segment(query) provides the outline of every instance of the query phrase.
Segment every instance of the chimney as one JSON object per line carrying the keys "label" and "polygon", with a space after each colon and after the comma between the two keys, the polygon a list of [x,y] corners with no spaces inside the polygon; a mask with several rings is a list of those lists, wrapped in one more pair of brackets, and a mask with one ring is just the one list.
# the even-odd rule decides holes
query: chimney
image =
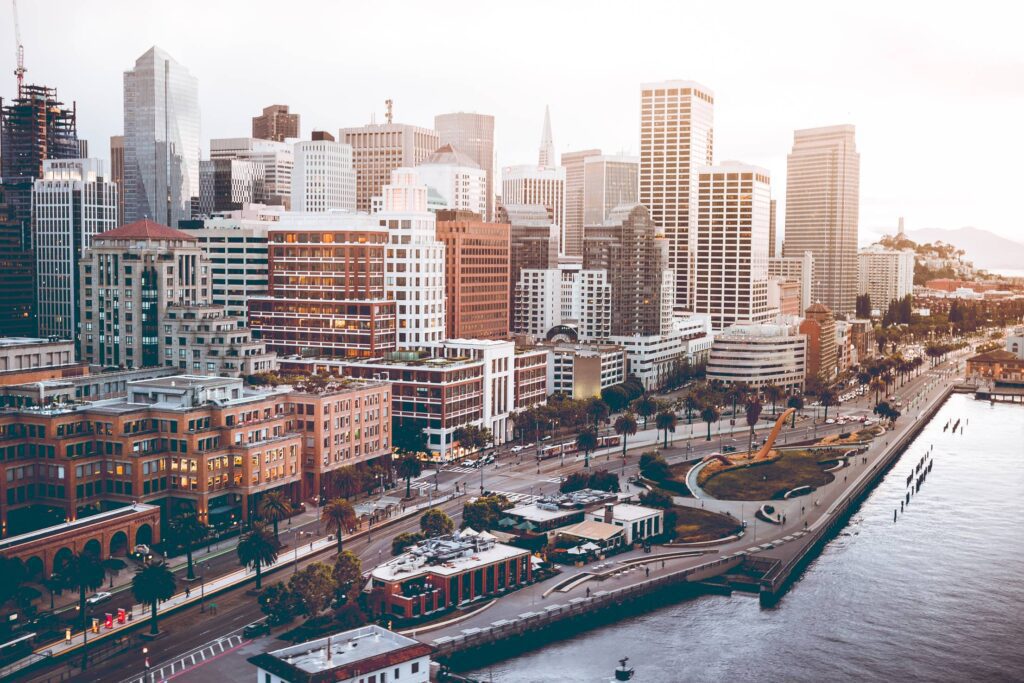
{"label": "chimney", "polygon": [[331,636],[328,636],[326,645],[325,660],[328,667],[333,666],[333,653],[331,645]]}
{"label": "chimney", "polygon": [[607,524],[613,524],[613,513],[614,503],[605,503],[603,521]]}

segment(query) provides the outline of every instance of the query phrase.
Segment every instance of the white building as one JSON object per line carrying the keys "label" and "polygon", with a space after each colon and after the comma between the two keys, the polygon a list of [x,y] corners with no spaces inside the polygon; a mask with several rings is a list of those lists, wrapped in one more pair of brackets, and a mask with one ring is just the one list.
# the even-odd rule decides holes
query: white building
{"label": "white building", "polygon": [[117,208],[118,202],[117,185],[104,176],[103,161],[96,159],[44,160],[42,178],[35,180],[32,191],[32,216],[37,274],[37,309],[39,334],[44,337],[55,336],[64,339],[76,339],[80,331],[80,281],[78,264],[94,235],[114,229],[118,224]]}
{"label": "white building", "polygon": [[513,313],[513,330],[518,333],[531,335],[537,338],[546,338],[549,333],[560,334],[562,328],[571,329],[574,340],[587,341],[606,339],[611,331],[611,288],[605,270],[584,270],[580,263],[561,263],[558,268],[538,269],[523,269],[515,286]]}
{"label": "white building", "polygon": [[913,282],[915,262],[915,253],[911,250],[891,250],[875,244],[861,250],[858,255],[858,294],[869,294],[871,306],[884,312],[890,301],[901,299],[913,293]]}
{"label": "white building", "polygon": [[813,252],[805,251],[802,256],[780,257],[772,257],[768,259],[768,276],[797,281],[800,283],[800,311],[806,310],[812,304],[812,286],[814,275],[815,262]]}
{"label": "white building", "polygon": [[256,683],[307,683],[311,681],[329,681],[340,683],[430,683],[430,646],[382,627],[372,624],[366,626],[250,657],[248,661],[256,667]]}
{"label": "white building", "polygon": [[449,144],[443,146],[427,158],[416,168],[420,181],[435,191],[444,199],[444,209],[470,211],[482,216],[486,215],[487,207],[487,172],[479,167],[474,160]]}
{"label": "white building", "polygon": [[331,139],[329,135],[320,133],[319,139],[297,142],[294,146],[294,165],[291,189],[291,209],[298,212],[322,212],[337,209],[356,211],[357,178],[353,162],[353,151],[351,145]]}
{"label": "white building", "polygon": [[385,287],[389,298],[396,301],[397,317],[397,345],[399,349],[415,349],[438,344],[446,338],[445,245],[436,238],[435,215],[428,210],[427,196],[428,188],[420,182],[415,169],[400,168],[392,171],[391,184],[384,186],[384,209],[375,216],[389,231],[389,242],[387,250]]}
{"label": "white building", "polygon": [[621,383],[625,381],[627,363],[625,350],[621,347],[608,344],[585,344],[566,342],[555,342],[542,345],[551,351],[548,361],[548,372],[547,385],[550,394],[560,394],[578,399],[600,397],[602,390]]}
{"label": "white building", "polygon": [[485,221],[494,222],[494,187],[495,165],[494,140],[494,115],[461,112],[435,115],[434,128],[438,134],[441,145],[451,144],[456,149],[472,158],[478,167],[484,170],[487,178],[486,185],[487,211],[484,215]]}
{"label": "white building", "polygon": [[542,167],[530,165],[504,167],[502,173],[502,202],[506,205],[540,205],[546,208],[550,220],[560,228],[560,252],[565,253],[565,192],[566,176],[565,169],[561,167]]}
{"label": "white building", "polygon": [[256,196],[254,203],[270,205],[280,205],[290,209],[291,199],[292,176],[294,165],[293,143],[253,138],[223,138],[210,140],[210,159],[236,159],[263,164],[264,175],[261,193]]}
{"label": "white building", "polygon": [[701,167],[695,170],[698,204],[689,225],[690,261],[693,267],[689,279],[693,312],[710,315],[713,329],[720,330],[737,323],[762,323],[771,319],[775,312],[769,308],[767,287],[770,210],[770,177],[766,169],[737,162],[726,162],[718,166]]}
{"label": "white building", "polygon": [[1007,335],[1005,345],[1005,350],[1015,354],[1019,359],[1024,360],[1024,328],[1019,328]]}
{"label": "white building", "polygon": [[496,444],[504,443],[512,433],[512,424],[509,417],[515,406],[515,345],[514,341],[492,340],[448,339],[440,345],[440,355],[451,358],[466,357],[483,361],[483,413],[482,426],[490,429]]}
{"label": "white building", "polygon": [[620,205],[631,205],[639,202],[639,180],[640,158],[631,156],[607,155],[587,156],[583,162],[583,216],[584,226],[604,223],[613,209]]}
{"label": "white building", "polygon": [[787,325],[771,324],[733,325],[716,335],[711,350],[707,367],[707,380],[719,380],[727,384],[744,382],[757,389],[771,383],[787,389],[802,390],[806,369],[807,344],[806,337],[798,333],[797,328]]}
{"label": "white building", "polygon": [[586,519],[590,521],[601,522],[624,528],[625,533],[625,543],[629,545],[644,539],[660,535],[664,530],[664,516],[662,510],[628,503],[606,503],[603,509],[587,513]]}
{"label": "white building", "polygon": [[641,120],[640,203],[649,209],[654,222],[670,242],[669,266],[676,274],[675,310],[691,312],[690,272],[692,268],[689,231],[696,190],[696,168],[712,164],[714,95],[710,89],[691,81],[672,80],[641,84]]}
{"label": "white building", "polygon": [[671,328],[661,335],[608,336],[607,342],[625,348],[627,359],[627,374],[636,376],[647,390],[652,390],[662,387],[682,361],[697,363],[707,355],[713,340],[710,317],[705,315],[686,316],[668,316]]}

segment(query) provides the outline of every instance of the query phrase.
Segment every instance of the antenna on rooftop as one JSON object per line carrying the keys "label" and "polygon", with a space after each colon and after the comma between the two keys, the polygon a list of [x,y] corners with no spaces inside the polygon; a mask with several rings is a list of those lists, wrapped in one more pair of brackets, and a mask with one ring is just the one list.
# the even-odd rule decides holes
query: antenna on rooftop
{"label": "antenna on rooftop", "polygon": [[21,40],[17,6],[17,0],[12,0],[12,5],[14,20],[16,51],[16,68],[14,72],[17,78],[18,90],[18,97],[21,98],[24,76],[24,74],[27,70],[24,65],[24,48]]}
{"label": "antenna on rooftop", "polygon": [[390,125],[393,121],[393,100],[389,99],[385,100],[386,110],[386,123]]}

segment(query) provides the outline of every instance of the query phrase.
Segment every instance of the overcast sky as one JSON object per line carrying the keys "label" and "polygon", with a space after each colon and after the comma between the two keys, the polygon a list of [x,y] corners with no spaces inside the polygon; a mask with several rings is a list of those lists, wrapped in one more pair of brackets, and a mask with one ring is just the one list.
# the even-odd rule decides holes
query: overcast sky
{"label": "overcast sky", "polygon": [[[676,78],[696,80],[715,90],[715,159],[738,159],[769,168],[782,214],[786,158],[795,128],[855,123],[861,160],[861,235],[893,230],[900,214],[909,228],[978,226],[1024,242],[1024,222],[1017,206],[1024,182],[1024,42],[1019,38],[1024,9],[1016,3],[792,2],[488,1],[381,2],[225,0],[22,0],[19,9],[29,82],[56,86],[63,100],[77,100],[80,136],[89,140],[91,155],[109,159],[108,137],[122,131],[122,72],[153,44],[161,46],[199,78],[204,154],[209,137],[248,136],[251,117],[267,104],[286,103],[302,115],[302,132],[368,123],[372,112],[382,121],[385,98],[395,100],[395,121],[430,126],[436,113],[474,111],[496,115],[498,166],[535,162],[545,104],[550,105],[557,151],[591,148],[638,154],[640,82]],[[12,74],[14,63],[13,25],[5,2],[0,28],[2,73]],[[12,97],[16,80],[0,75],[0,95]]]}

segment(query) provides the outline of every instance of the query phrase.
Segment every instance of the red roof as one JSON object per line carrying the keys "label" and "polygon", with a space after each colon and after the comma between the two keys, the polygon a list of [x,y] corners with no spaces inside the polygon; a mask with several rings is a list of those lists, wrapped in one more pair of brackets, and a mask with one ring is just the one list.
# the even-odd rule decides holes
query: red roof
{"label": "red roof", "polygon": [[94,236],[93,240],[140,239],[197,241],[195,237],[183,231],[145,219],[143,219]]}

